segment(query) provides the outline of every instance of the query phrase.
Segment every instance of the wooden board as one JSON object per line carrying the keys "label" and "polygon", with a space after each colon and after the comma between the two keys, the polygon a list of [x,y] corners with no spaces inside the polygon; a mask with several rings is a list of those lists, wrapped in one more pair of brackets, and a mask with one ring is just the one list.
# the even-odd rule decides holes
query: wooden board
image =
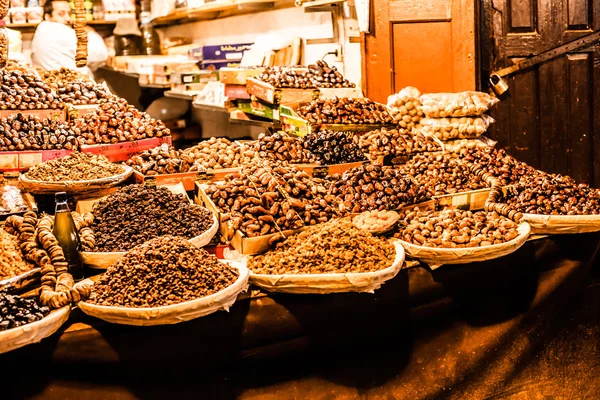
{"label": "wooden board", "polygon": [[115,162],[124,161],[141,152],[147,150],[157,147],[164,143],[171,145],[171,136],[165,136],[158,138],[151,138],[134,141],[111,144],[87,145],[81,146],[81,151],[85,153],[89,153],[106,156],[111,162]]}
{"label": "wooden board", "polygon": [[298,89],[276,88],[269,84],[253,78],[248,78],[246,82],[248,93],[257,98],[272,104],[280,104],[284,105],[292,103],[293,104],[306,103],[318,98],[319,96],[319,90],[315,88],[313,89]]}

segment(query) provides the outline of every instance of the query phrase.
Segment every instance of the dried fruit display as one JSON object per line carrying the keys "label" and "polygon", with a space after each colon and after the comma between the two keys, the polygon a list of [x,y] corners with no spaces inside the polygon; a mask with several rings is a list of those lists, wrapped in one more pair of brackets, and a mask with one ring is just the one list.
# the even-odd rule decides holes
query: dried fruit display
{"label": "dried fruit display", "polygon": [[441,144],[432,137],[428,137],[420,133],[412,134],[404,130],[389,129],[379,129],[364,134],[355,136],[354,140],[358,145],[362,151],[366,153],[372,161],[377,160],[379,157],[391,155],[396,156],[403,156],[416,153],[442,151]]}
{"label": "dried fruit display", "polygon": [[10,329],[15,328],[40,320],[50,313],[49,307],[42,306],[34,299],[28,299],[13,295],[0,291],[0,331],[4,331]]}
{"label": "dried fruit display", "polygon": [[305,70],[293,69],[278,67],[268,67],[256,78],[277,88],[306,89],[316,87],[315,83],[311,76],[310,72]]}
{"label": "dried fruit display", "polygon": [[224,181],[209,185],[206,191],[221,212],[221,222],[230,224],[232,231],[239,230],[248,237],[270,234],[324,222],[345,211],[335,196],[328,194],[323,180],[315,178],[311,179],[308,174],[284,163],[275,163],[257,159],[242,168],[239,178],[228,174]]}
{"label": "dried fruit display", "polygon": [[134,107],[128,104],[126,100],[119,98],[113,98],[105,103],[100,104],[98,110],[94,113],[87,114],[80,118],[76,119],[72,125],[72,129],[81,140],[87,145],[100,144],[106,144],[137,140],[156,137],[170,136],[170,130],[165,126],[163,122],[150,117],[148,114],[141,112]]}
{"label": "dried fruit display", "polygon": [[441,93],[423,94],[420,98],[425,115],[430,118],[462,117],[469,116],[476,116],[481,115],[487,111],[494,105],[498,103],[499,99],[483,92],[467,91],[458,93]]}
{"label": "dried fruit display", "polygon": [[328,165],[335,164],[357,162],[365,160],[365,156],[353,139],[360,135],[350,132],[337,132],[329,130],[321,130],[312,132],[303,138],[304,147],[314,155],[319,163]]}
{"label": "dried fruit display", "polygon": [[139,154],[132,157],[126,161],[127,165],[132,167],[139,172],[145,175],[171,174],[198,171],[204,168],[195,162],[192,156],[186,153],[166,144],[162,145],[149,150],[144,150]]}
{"label": "dried fruit display", "polygon": [[[28,207],[24,200],[21,191],[17,186],[6,185],[0,188],[0,214],[12,213],[26,211]],[[2,183],[0,179],[0,184]]]}
{"label": "dried fruit display", "polygon": [[35,75],[31,73],[25,73],[19,70],[10,70],[2,69],[0,72],[0,110],[22,110],[45,109],[57,109],[64,108],[64,105],[48,85]]}
{"label": "dried fruit display", "polygon": [[35,265],[25,260],[19,247],[17,240],[18,239],[0,228],[0,280],[2,280],[16,276],[33,269]]}
{"label": "dried fruit display", "polygon": [[415,201],[417,203],[429,200],[434,196],[450,194],[489,187],[489,185],[479,176],[472,172],[472,165],[468,162],[464,160],[457,153],[438,153],[434,154],[426,153],[421,153],[415,155],[404,164],[396,167],[402,175],[410,177],[416,186],[418,191]]}
{"label": "dried fruit display", "polygon": [[299,115],[313,125],[330,124],[388,124],[394,122],[385,105],[383,105],[364,98],[339,98],[335,97],[331,99],[318,99],[313,101],[307,105],[299,108],[298,113]]}
{"label": "dried fruit display", "polygon": [[316,64],[310,65],[308,67],[311,78],[315,86],[321,88],[353,88],[357,86],[345,79],[335,66],[329,66],[328,63],[322,60],[317,60]]}
{"label": "dried fruit display", "polygon": [[105,88],[100,85],[95,84],[93,81],[80,81],[63,82],[59,82],[56,89],[59,98],[62,102],[74,105],[83,105],[98,104],[113,98],[113,95],[107,92]]}
{"label": "dried fruit display", "polygon": [[481,211],[476,212],[453,209],[445,209],[441,211],[421,211],[417,208],[400,214],[400,218],[402,226],[394,236],[407,242],[428,247],[453,248],[479,247],[505,243],[518,237],[518,224],[494,212],[488,213]]}
{"label": "dried fruit display", "polygon": [[260,157],[272,161],[284,161],[292,163],[314,163],[317,161],[315,156],[305,148],[302,140],[282,132],[277,132],[270,135],[263,133],[259,135],[258,139],[254,144],[254,152]]}
{"label": "dried fruit display", "polygon": [[82,82],[92,82],[92,80],[86,75],[77,71],[66,68],[61,68],[58,70],[47,70],[39,69],[38,72],[43,81],[46,83],[52,88],[56,90],[59,86],[61,84],[77,81]]}
{"label": "dried fruit display", "polygon": [[186,239],[179,237],[166,236],[153,239],[133,249],[111,266],[103,276],[94,284],[88,303],[105,306],[145,308],[171,305],[212,295],[230,286],[237,280],[239,273],[236,269],[220,261],[202,249],[194,247]]}
{"label": "dried fruit display", "polygon": [[78,150],[80,144],[76,134],[67,124],[53,119],[41,118],[31,115],[16,114],[18,115],[0,119],[0,151],[46,150]]}
{"label": "dried fruit display", "polygon": [[25,173],[25,177],[31,180],[50,182],[73,181],[93,180],[115,176],[124,172],[123,167],[112,163],[104,156],[98,156],[88,153],[82,153],[76,152],[64,157],[48,161],[32,167],[29,171]]}
{"label": "dried fruit display", "polygon": [[368,231],[368,232],[377,233],[390,230],[399,219],[399,215],[397,212],[388,210],[375,210],[364,212],[354,217],[352,221],[357,228]]}
{"label": "dried fruit display", "polygon": [[183,151],[183,153],[192,157],[194,161],[198,163],[207,169],[217,169],[234,168],[239,167],[249,162],[254,156],[254,150],[250,147],[237,142],[232,142],[225,138],[219,138],[211,137],[211,138]]}
{"label": "dried fruit display", "polygon": [[341,175],[337,174],[328,177],[332,182],[330,193],[342,201],[346,209],[354,213],[372,210],[393,210],[414,202],[416,190],[411,180],[403,176],[397,169],[376,164],[370,164],[354,168]]}
{"label": "dried fruit display", "polygon": [[154,238],[167,235],[176,235],[190,239],[200,235],[208,230],[213,224],[213,214],[203,207],[191,204],[185,195],[174,194],[164,187],[153,187],[142,185],[130,185],[122,188],[96,204],[93,209],[93,223],[89,226],[93,232],[95,241],[93,248],[84,245],[85,251],[106,252],[128,251],[136,246]]}
{"label": "dried fruit display", "polygon": [[473,164],[478,169],[488,171],[491,175],[500,180],[501,185],[504,186],[518,183],[524,177],[542,174],[545,174],[507,154],[505,150],[488,147],[487,148],[465,149],[459,153],[462,159]]}
{"label": "dried fruit display", "polygon": [[248,262],[248,268],[255,274],[318,274],[375,272],[389,267],[393,264],[395,257],[395,247],[389,240],[375,237],[369,233],[355,227],[350,221],[335,219],[323,224],[314,226],[279,243],[275,249],[262,255],[250,258]]}
{"label": "dried fruit display", "polygon": [[424,114],[422,109],[422,105],[419,99],[421,95],[420,90],[410,86],[403,89],[398,93],[390,96],[389,95],[387,105],[394,120],[398,124],[400,128],[410,131],[420,122]]}

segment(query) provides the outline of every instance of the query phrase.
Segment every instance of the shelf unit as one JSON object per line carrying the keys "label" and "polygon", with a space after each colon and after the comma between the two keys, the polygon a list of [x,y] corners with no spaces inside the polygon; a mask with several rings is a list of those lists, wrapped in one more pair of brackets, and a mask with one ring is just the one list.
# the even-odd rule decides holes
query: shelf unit
{"label": "shelf unit", "polygon": [[[14,29],[34,29],[40,24],[38,23],[27,23],[17,24],[9,23],[8,25],[7,23],[7,28]],[[89,21],[88,20],[87,25],[96,26],[105,26],[116,25],[116,21],[95,20],[93,21]]]}

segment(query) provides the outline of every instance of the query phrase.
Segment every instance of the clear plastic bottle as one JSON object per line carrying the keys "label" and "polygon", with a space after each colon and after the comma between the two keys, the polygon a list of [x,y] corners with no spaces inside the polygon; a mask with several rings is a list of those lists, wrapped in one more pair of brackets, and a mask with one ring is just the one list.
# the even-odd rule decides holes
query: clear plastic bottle
{"label": "clear plastic bottle", "polygon": [[62,249],[69,266],[69,270],[75,282],[82,280],[84,278],[82,261],[79,252],[81,249],[80,240],[67,202],[68,200],[66,192],[55,193],[55,199],[56,203],[53,233]]}
{"label": "clear plastic bottle", "polygon": [[9,46],[8,33],[6,29],[6,21],[0,19],[0,68],[4,68],[8,62],[9,50]]}

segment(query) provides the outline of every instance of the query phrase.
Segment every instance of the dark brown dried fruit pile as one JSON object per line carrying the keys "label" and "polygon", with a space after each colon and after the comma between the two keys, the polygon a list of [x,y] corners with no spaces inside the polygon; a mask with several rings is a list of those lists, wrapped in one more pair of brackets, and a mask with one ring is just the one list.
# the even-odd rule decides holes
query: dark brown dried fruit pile
{"label": "dark brown dried fruit pile", "polygon": [[220,261],[202,249],[195,247],[182,237],[165,236],[153,239],[129,252],[110,267],[104,275],[94,285],[88,302],[103,306],[128,307],[143,308],[165,306],[194,300],[214,294],[232,285],[239,278],[239,271]]}
{"label": "dark brown dried fruit pile", "polygon": [[321,99],[315,100],[307,105],[302,107],[298,111],[299,115],[313,125],[330,124],[391,124],[393,120],[386,107],[383,105],[364,98],[339,98],[335,97],[331,99]]}
{"label": "dark brown dried fruit pile", "polygon": [[139,172],[146,175],[170,174],[197,171],[202,168],[195,162],[191,156],[166,144],[162,145],[149,150],[145,150],[126,161],[127,165],[132,167]]}
{"label": "dark brown dried fruit pile", "polygon": [[126,100],[119,98],[113,98],[105,103],[101,104],[96,112],[84,115],[83,117],[75,120],[72,126],[74,132],[88,145],[99,144],[106,144],[137,140],[149,138],[169,136],[171,131],[165,126],[163,122],[150,117],[147,113],[141,112],[134,107],[128,104]]}
{"label": "dark brown dried fruit pile", "polygon": [[416,190],[410,179],[403,176],[397,169],[377,164],[370,164],[354,168],[341,175],[330,175],[332,183],[330,193],[343,201],[345,208],[354,213],[372,210],[393,210],[414,202]]}
{"label": "dark brown dried fruit pile", "polygon": [[213,224],[213,214],[203,207],[190,204],[189,200],[182,194],[174,194],[164,187],[153,187],[142,185],[130,185],[122,188],[95,205],[93,209],[94,223],[90,226],[95,236],[95,249],[85,249],[89,251],[104,252],[127,251],[151,239],[166,235],[176,235],[190,239],[200,235],[209,229]]}
{"label": "dark brown dried fruit pile", "polygon": [[8,110],[58,109],[64,108],[64,104],[58,98],[49,85],[36,76],[30,73],[24,73],[19,70],[8,70],[2,69],[0,72],[0,110]]}
{"label": "dark brown dried fruit pile", "polygon": [[53,119],[41,118],[31,115],[16,114],[18,115],[0,119],[0,151],[44,150],[78,150],[80,144],[78,139],[73,131],[68,124]]}
{"label": "dark brown dried fruit pile", "polygon": [[308,150],[303,146],[303,141],[296,137],[294,137],[282,132],[277,132],[270,135],[261,133],[254,145],[254,151],[262,158],[274,161],[284,161],[292,163],[316,163],[316,157]]}
{"label": "dark brown dried fruit pile", "polygon": [[275,249],[262,255],[250,258],[248,262],[248,268],[257,274],[314,274],[374,272],[390,267],[395,259],[395,247],[388,239],[375,237],[369,233],[355,227],[350,221],[335,219],[323,224],[314,226],[279,243]]}
{"label": "dark brown dried fruit pile", "polygon": [[268,83],[274,87],[279,88],[303,89],[316,88],[315,83],[312,78],[310,72],[304,70],[300,70],[278,67],[268,67],[256,78],[262,81]]}
{"label": "dark brown dried fruit pile", "polygon": [[317,157],[318,162],[326,165],[344,163],[356,162],[365,160],[364,154],[353,140],[356,135],[352,132],[338,132],[326,130],[312,132],[303,138],[304,147]]}
{"label": "dark brown dried fruit pile", "polygon": [[110,177],[118,175],[124,172],[123,167],[112,163],[104,156],[99,156],[88,153],[82,153],[76,152],[64,157],[48,161],[32,167],[25,175],[28,179],[49,182],[74,181],[92,180]]}
{"label": "dark brown dried fruit pile", "polygon": [[355,136],[354,140],[363,151],[368,154],[371,160],[375,160],[381,156],[402,156],[422,152],[436,152],[442,150],[440,143],[431,137],[427,137],[420,133],[414,135],[403,129],[398,130],[394,129],[392,130],[382,129],[369,132],[359,136]]}
{"label": "dark brown dried fruit pile", "polygon": [[5,292],[0,291],[0,331],[6,330],[19,327],[39,320],[43,318],[50,313],[49,307],[41,306],[36,299],[26,299],[19,296],[10,295]]}
{"label": "dark brown dried fruit pile", "polygon": [[502,149],[496,149],[492,147],[462,149],[460,153],[462,159],[473,164],[479,169],[485,170],[498,179],[503,186],[518,183],[524,177],[535,175],[546,174],[528,165],[524,162],[518,160],[508,154]]}
{"label": "dark brown dried fruit pile", "polygon": [[100,85],[98,85],[91,81],[80,81],[64,82],[59,82],[56,90],[60,100],[66,103],[76,105],[83,105],[96,104],[108,101],[110,99],[114,97],[110,94]]}
{"label": "dark brown dried fruit pile", "polygon": [[345,79],[335,66],[329,66],[324,60],[318,60],[316,64],[308,66],[311,77],[316,87],[329,88],[354,88],[356,85]]}

